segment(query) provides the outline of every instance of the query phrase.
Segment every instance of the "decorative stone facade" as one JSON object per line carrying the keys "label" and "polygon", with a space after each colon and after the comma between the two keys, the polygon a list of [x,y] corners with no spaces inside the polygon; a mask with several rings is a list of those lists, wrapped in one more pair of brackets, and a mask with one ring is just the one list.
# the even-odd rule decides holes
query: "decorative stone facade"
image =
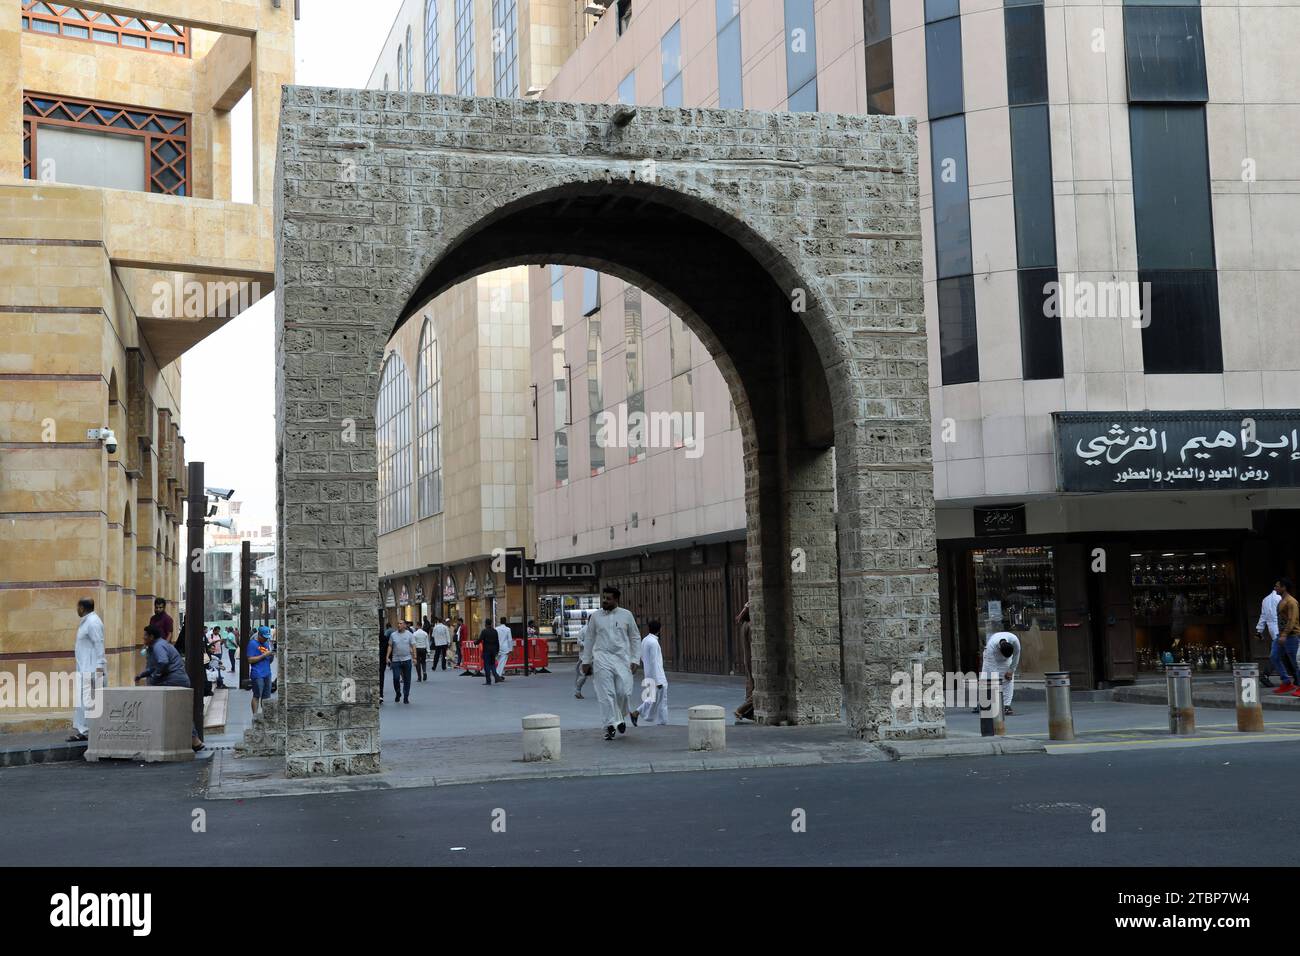
{"label": "decorative stone facade", "polygon": [[289,775],[374,772],[380,763],[378,710],[375,402],[382,354],[393,329],[442,289],[487,269],[544,261],[589,266],[634,282],[682,316],[715,358],[735,399],[744,445],[757,711],[763,723],[835,722],[844,702],[852,727],[866,738],[943,735],[943,712],[894,711],[890,676],[916,662],[940,668],[915,127],[911,120],[889,117],[641,108],[631,116],[618,106],[289,87],[284,95],[277,174],[280,506],[282,694],[286,762]]}

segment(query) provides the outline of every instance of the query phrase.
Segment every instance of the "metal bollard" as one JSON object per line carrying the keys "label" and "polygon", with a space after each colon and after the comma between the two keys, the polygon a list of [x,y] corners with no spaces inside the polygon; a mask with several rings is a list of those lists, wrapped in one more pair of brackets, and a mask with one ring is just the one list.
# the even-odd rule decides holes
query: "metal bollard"
{"label": "metal bollard", "polygon": [[999,675],[988,676],[981,674],[979,678],[979,689],[978,698],[981,736],[1005,736],[1005,727],[1002,704],[1001,680]]}
{"label": "metal bollard", "polygon": [[1045,672],[1046,698],[1049,728],[1049,739],[1053,740],[1070,741],[1075,739],[1070,693],[1070,672]]}
{"label": "metal bollard", "polygon": [[1237,721],[1237,727],[1240,732],[1264,731],[1264,718],[1259,689],[1259,665],[1255,663],[1238,663],[1233,666]]}
{"label": "metal bollard", "polygon": [[1191,735],[1195,733],[1195,714],[1192,699],[1191,675],[1192,669],[1190,664],[1174,664],[1166,666],[1170,734],[1179,735]]}

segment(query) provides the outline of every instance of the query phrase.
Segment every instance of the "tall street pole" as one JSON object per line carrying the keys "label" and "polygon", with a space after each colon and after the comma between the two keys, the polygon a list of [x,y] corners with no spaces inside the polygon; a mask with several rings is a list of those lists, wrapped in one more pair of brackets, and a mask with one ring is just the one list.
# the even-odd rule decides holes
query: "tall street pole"
{"label": "tall street pole", "polygon": [[240,689],[247,689],[251,687],[247,657],[244,652],[248,643],[252,618],[250,605],[252,600],[250,581],[251,545],[247,539],[241,542],[240,607],[240,615],[239,634],[243,645],[240,649],[239,682]]}
{"label": "tall street pole", "polygon": [[205,491],[203,462],[189,462],[188,467],[188,486],[185,655],[187,672],[193,693],[193,722],[201,741],[203,739],[204,646],[205,617],[204,596],[204,531],[207,503]]}

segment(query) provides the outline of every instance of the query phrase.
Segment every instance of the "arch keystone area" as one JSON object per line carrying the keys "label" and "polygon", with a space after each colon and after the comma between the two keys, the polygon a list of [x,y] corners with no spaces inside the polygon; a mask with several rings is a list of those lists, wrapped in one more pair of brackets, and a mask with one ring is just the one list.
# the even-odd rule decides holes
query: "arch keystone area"
{"label": "arch keystone area", "polygon": [[638,107],[630,118],[617,106],[298,87],[285,87],[277,162],[277,361],[280,695],[245,740],[246,753],[284,755],[289,776],[376,773],[380,758],[375,612],[378,593],[375,402],[383,349],[394,328],[441,290],[483,271],[523,263],[564,263],[594,267],[636,283],[681,315],[717,361],[735,403],[743,434],[756,710],[762,723],[835,723],[845,708],[852,729],[866,739],[943,736],[943,710],[893,707],[891,676],[914,666],[941,671],[915,123],[902,117]]}

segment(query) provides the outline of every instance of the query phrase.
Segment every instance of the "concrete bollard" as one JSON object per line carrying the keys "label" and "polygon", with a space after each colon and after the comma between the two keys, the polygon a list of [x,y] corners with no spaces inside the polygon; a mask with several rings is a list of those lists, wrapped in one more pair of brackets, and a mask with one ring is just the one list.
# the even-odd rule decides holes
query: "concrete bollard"
{"label": "concrete bollard", "polygon": [[535,714],[522,717],[523,739],[523,761],[530,762],[561,759],[561,745],[560,718],[553,714]]}
{"label": "concrete bollard", "polygon": [[1256,732],[1264,730],[1264,716],[1260,698],[1259,667],[1258,663],[1237,663],[1233,668],[1235,691],[1237,727],[1240,732]]}
{"label": "concrete bollard", "polygon": [[1192,698],[1191,664],[1172,664],[1166,666],[1170,734],[1179,735],[1191,735],[1195,733],[1195,716]]}
{"label": "concrete bollard", "polygon": [[1049,728],[1049,739],[1053,740],[1070,741],[1075,739],[1070,692],[1070,672],[1045,672],[1046,698]]}
{"label": "concrete bollard", "polygon": [[721,751],[726,749],[725,712],[724,707],[713,705],[699,705],[688,708],[688,748],[693,751]]}
{"label": "concrete bollard", "polygon": [[123,759],[148,762],[191,761],[195,759],[192,743],[194,693],[188,687],[136,686],[107,688],[101,691],[102,700],[98,714],[88,717],[88,745],[83,758],[92,763],[102,759]]}
{"label": "concrete bollard", "polygon": [[1004,736],[1006,732],[1002,704],[1001,680],[999,675],[985,676],[979,676],[978,697],[981,736]]}

